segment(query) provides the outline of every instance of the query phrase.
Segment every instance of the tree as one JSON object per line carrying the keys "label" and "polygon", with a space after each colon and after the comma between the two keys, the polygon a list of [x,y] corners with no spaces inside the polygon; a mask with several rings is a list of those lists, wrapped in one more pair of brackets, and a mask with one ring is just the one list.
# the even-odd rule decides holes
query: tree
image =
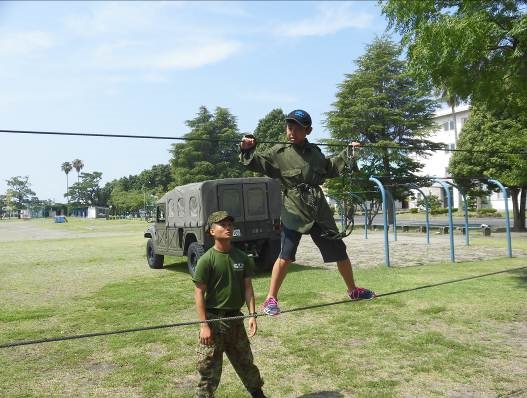
{"label": "tree", "polygon": [[[66,192],[68,192],[69,188],[68,175],[70,171],[71,171],[73,167],[71,163],[69,162],[64,162],[63,164],[62,162],[61,169],[64,173],[65,171],[66,176],[67,188]],[[69,197],[67,198],[68,202],[69,202]]]}
{"label": "tree", "polygon": [[80,205],[85,205],[90,206],[101,205],[99,184],[102,177],[102,172],[96,172],[90,173],[80,173],[80,181],[72,185],[67,193],[70,197],[72,201]]}
{"label": "tree", "polygon": [[137,177],[137,181],[133,188],[138,189],[142,189],[143,186],[147,191],[154,193],[161,194],[165,193],[170,185],[173,181],[170,165],[166,164],[153,165],[151,169],[143,170]]}
{"label": "tree", "polygon": [[233,177],[239,177],[247,173],[238,161],[238,143],[241,139],[241,135],[238,130],[235,117],[225,108],[217,107],[213,115],[203,105],[194,119],[186,121],[187,126],[192,130],[184,136],[189,141],[179,144],[174,144],[171,149],[172,157],[170,161],[174,180],[173,186],[213,179]]}
{"label": "tree", "polygon": [[458,135],[457,120],[455,114],[455,107],[460,105],[461,101],[460,97],[454,94],[447,88],[443,86],[443,88],[436,89],[436,93],[439,97],[439,101],[446,104],[450,107],[451,113],[452,118],[454,123],[454,131],[455,143],[458,139]]}
{"label": "tree", "polygon": [[[166,164],[158,164],[149,169],[143,170],[137,175],[131,175],[110,181],[101,188],[99,194],[101,205],[116,205],[119,201],[118,196],[122,194],[127,197],[127,192],[136,191],[142,191],[142,197],[148,198],[149,204],[152,196],[159,197],[168,191],[173,180],[170,165]],[[112,192],[115,190],[115,194]]]}
{"label": "tree", "polygon": [[6,180],[8,188],[7,191],[7,197],[9,197],[13,208],[17,211],[19,219],[20,217],[20,211],[25,208],[26,208],[28,204],[35,195],[35,192],[31,190],[28,176],[23,177],[17,176]]}
{"label": "tree", "polygon": [[[527,146],[527,119],[507,118],[502,114],[497,116],[484,107],[473,107],[471,116],[463,127],[458,144],[459,149],[483,152],[454,152],[449,164],[449,170],[456,182],[471,194],[488,193],[488,189],[482,190],[481,179],[489,178],[496,179],[508,187],[512,199],[515,231],[526,231],[525,211],[527,194],[527,157],[523,154],[516,154],[492,153],[492,149],[497,149],[501,152],[515,152],[524,151]],[[491,184],[488,188],[497,188]]]}
{"label": "tree", "polygon": [[84,165],[83,161],[79,159],[76,159],[72,161],[72,165],[74,169],[75,168],[78,174],[78,181],[76,182],[79,182],[80,176],[80,170],[82,170],[84,166]]}
{"label": "tree", "polygon": [[113,189],[111,194],[110,203],[116,210],[116,213],[131,212],[135,212],[139,210],[144,207],[144,193],[140,190],[125,191],[118,187]]}
{"label": "tree", "polygon": [[511,114],[524,113],[527,105],[527,28],[525,0],[481,0],[475,1],[459,0],[403,1],[397,0],[388,0],[383,2],[383,12],[387,15],[390,25],[402,34],[403,43],[408,46],[409,66],[420,81],[431,81],[434,86],[448,88],[449,92],[458,96],[463,100],[471,99],[472,103],[486,104],[487,108],[501,112],[508,110]]}
{"label": "tree", "polygon": [[[357,70],[352,74],[347,74],[345,80],[340,84],[332,110],[326,114],[325,124],[332,138],[329,142],[337,143],[348,142],[353,140],[362,142],[368,147],[360,150],[361,172],[350,182],[350,176],[329,181],[327,185],[331,196],[343,200],[348,198],[347,192],[361,192],[362,197],[370,202],[370,214],[373,218],[380,207],[380,195],[372,192],[375,186],[368,179],[370,175],[381,176],[388,182],[399,182],[399,185],[388,184],[388,190],[394,198],[402,199],[406,197],[407,189],[403,185],[411,183],[421,186],[424,181],[415,174],[424,166],[414,156],[426,157],[430,150],[442,148],[442,144],[435,143],[426,139],[435,129],[432,120],[433,113],[438,104],[430,98],[430,90],[417,85],[408,73],[405,61],[399,59],[401,47],[384,37],[375,39],[367,48],[366,54],[356,60]],[[343,148],[330,147],[330,152],[335,153]],[[411,151],[404,149],[408,146],[413,147]],[[387,147],[402,147],[394,150]],[[390,217],[392,206],[388,206]]]}
{"label": "tree", "polygon": [[[286,115],[281,108],[277,108],[268,113],[264,118],[260,119],[256,128],[254,134],[258,141],[283,142],[285,141],[285,121]],[[273,146],[275,144],[262,143],[258,143],[258,150],[264,150]]]}

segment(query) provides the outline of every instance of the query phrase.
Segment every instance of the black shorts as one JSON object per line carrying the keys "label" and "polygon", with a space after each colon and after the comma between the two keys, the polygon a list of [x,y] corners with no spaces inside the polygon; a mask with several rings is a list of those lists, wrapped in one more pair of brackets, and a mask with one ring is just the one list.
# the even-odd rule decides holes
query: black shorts
{"label": "black shorts", "polygon": [[[335,262],[348,259],[345,243],[340,239],[328,239],[321,236],[320,228],[315,224],[310,232],[310,236],[319,249],[325,263],[331,262]],[[301,233],[283,226],[282,225],[281,240],[281,250],[279,258],[286,260],[295,261],[297,249],[302,235]]]}

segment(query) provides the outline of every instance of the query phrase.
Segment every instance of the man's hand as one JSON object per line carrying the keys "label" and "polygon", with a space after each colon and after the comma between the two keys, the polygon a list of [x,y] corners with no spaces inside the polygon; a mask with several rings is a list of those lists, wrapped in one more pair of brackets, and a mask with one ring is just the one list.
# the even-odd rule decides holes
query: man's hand
{"label": "man's hand", "polygon": [[256,145],[256,140],[254,136],[250,134],[246,134],[242,139],[240,143],[240,148],[242,151],[246,151],[251,149],[252,148]]}
{"label": "man's hand", "polygon": [[350,157],[354,158],[355,156],[355,151],[356,147],[358,149],[361,145],[359,142],[353,141],[352,142],[348,144],[347,151],[348,157]]}
{"label": "man's hand", "polygon": [[200,342],[205,345],[209,346],[213,344],[213,340],[212,333],[211,329],[207,322],[203,324],[201,324],[199,338],[200,336]]}
{"label": "man's hand", "polygon": [[248,321],[249,327],[248,335],[249,337],[253,337],[257,332],[257,325],[256,318],[254,317],[250,317]]}

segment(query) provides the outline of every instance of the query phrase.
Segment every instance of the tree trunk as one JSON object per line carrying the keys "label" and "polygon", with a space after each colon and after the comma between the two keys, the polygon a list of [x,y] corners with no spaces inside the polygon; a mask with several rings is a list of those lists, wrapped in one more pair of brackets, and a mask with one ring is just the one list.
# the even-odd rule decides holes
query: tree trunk
{"label": "tree trunk", "polygon": [[394,211],[394,194],[393,189],[385,188],[387,192],[386,198],[387,202],[386,204],[388,212],[387,211],[388,224],[393,226],[394,222],[394,216],[395,218]]}
{"label": "tree trunk", "polygon": [[510,193],[512,201],[513,213],[513,225],[512,230],[516,232],[526,232],[525,217],[526,195],[527,193],[525,188],[522,189],[518,188],[509,188]]}
{"label": "tree trunk", "polygon": [[[519,230],[523,232],[527,231],[526,224],[526,214],[527,192],[527,187],[522,187],[520,196],[519,205],[519,217],[518,224]],[[515,224],[516,226],[516,221]]]}
{"label": "tree trunk", "polygon": [[452,105],[451,106],[451,110],[453,118],[454,124],[455,144],[457,148],[458,133],[457,128],[457,124],[455,110],[455,104],[454,104]]}

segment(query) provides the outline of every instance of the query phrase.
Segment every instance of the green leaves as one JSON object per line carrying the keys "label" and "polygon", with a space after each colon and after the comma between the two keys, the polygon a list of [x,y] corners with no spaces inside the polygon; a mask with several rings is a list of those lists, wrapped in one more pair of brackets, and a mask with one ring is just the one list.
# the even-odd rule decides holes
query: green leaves
{"label": "green leaves", "polygon": [[[470,192],[485,193],[479,183],[473,180],[474,178],[485,177],[496,179],[510,188],[513,201],[514,227],[520,230],[525,229],[525,190],[527,190],[527,156],[523,154],[512,154],[502,153],[508,151],[513,152],[524,151],[527,146],[527,124],[524,118],[509,118],[504,114],[497,115],[493,114],[483,107],[474,107],[471,116],[463,128],[458,143],[458,149],[477,151],[483,152],[454,152],[449,164],[449,170],[459,184]],[[523,191],[523,200],[519,193]],[[501,153],[493,153],[494,149]]]}
{"label": "green leaves", "polygon": [[184,136],[189,140],[183,143],[173,145],[171,150],[172,156],[171,163],[174,186],[211,179],[235,177],[243,176],[244,172],[237,159],[238,153],[238,143],[241,139],[236,122],[236,118],[225,108],[217,107],[213,115],[202,105],[195,119],[185,122],[192,130]]}
{"label": "green leaves", "polygon": [[[418,85],[407,72],[406,63],[400,59],[401,47],[386,38],[378,38],[367,48],[367,52],[356,61],[358,70],[354,73],[346,75],[346,79],[340,84],[333,110],[327,113],[326,126],[330,131],[333,141],[361,141],[366,147],[359,150],[359,160],[362,171],[360,176],[355,176],[354,181],[350,186],[349,178],[345,186],[351,191],[371,191],[374,186],[366,180],[369,175],[401,177],[410,177],[423,166],[407,151],[387,148],[385,147],[410,146],[417,148],[420,155],[426,155],[427,151],[440,146],[425,139],[433,132],[432,116],[437,104],[430,98],[428,90]],[[328,185],[332,194],[337,195],[336,190],[340,188],[340,183],[333,182]],[[378,195],[368,193],[367,198],[378,200]],[[411,179],[405,181],[419,183],[419,179]],[[396,195],[401,194],[397,189],[392,189]]]}
{"label": "green leaves", "polygon": [[527,65],[525,61],[527,54],[527,18],[523,1],[505,0],[483,0],[477,1],[449,0],[407,1],[389,0],[383,3],[383,11],[387,16],[392,27],[403,35],[403,43],[408,46],[409,65],[411,71],[420,82],[430,82],[437,87],[447,87],[450,93],[458,96],[462,99],[486,104],[489,109],[500,111],[507,109],[525,113],[525,98],[527,98]]}

